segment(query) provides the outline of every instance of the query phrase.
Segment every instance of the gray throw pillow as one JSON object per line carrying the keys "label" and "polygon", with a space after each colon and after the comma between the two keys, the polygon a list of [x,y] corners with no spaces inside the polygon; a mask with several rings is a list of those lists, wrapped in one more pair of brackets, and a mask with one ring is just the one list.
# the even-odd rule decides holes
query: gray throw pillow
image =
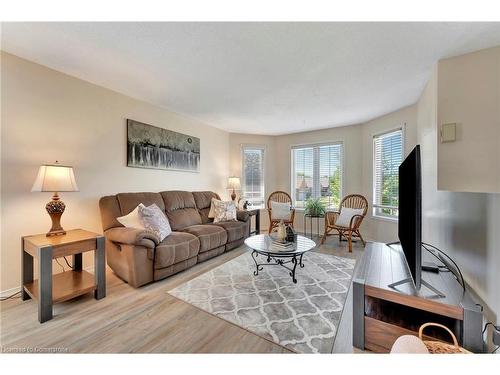
{"label": "gray throw pillow", "polygon": [[164,213],[155,203],[147,207],[143,206],[139,206],[139,216],[142,223],[145,229],[153,232],[158,235],[161,241],[173,232],[172,231],[168,219]]}

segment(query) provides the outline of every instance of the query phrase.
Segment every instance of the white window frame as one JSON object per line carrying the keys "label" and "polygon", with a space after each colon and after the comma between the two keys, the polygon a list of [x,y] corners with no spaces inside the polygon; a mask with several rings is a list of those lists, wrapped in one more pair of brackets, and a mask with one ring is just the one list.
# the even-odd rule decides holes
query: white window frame
{"label": "white window frame", "polygon": [[[323,146],[341,145],[342,147],[341,165],[340,184],[340,200],[342,200],[343,196],[344,181],[345,161],[345,149],[343,141],[331,141],[327,142],[314,143],[300,144],[295,144],[290,146],[290,161],[291,167],[290,184],[290,188],[291,196],[293,204],[295,204],[295,175],[294,150],[304,148],[311,148]],[[326,209],[329,211],[338,211],[339,207],[331,207]],[[304,211],[304,208],[298,207],[300,208],[294,207],[298,211]]]}
{"label": "white window frame", "polygon": [[402,152],[403,150],[402,161],[406,156],[406,123],[403,124],[378,133],[372,134],[372,189],[372,197],[371,201],[372,205],[371,214],[372,218],[380,220],[394,222],[398,222],[398,215],[381,215],[376,213],[376,208],[383,208],[398,209],[398,207],[384,205],[380,205],[375,203],[376,199],[376,183],[375,181],[376,177],[375,173],[376,169],[375,162],[376,164],[375,155],[375,140],[379,137],[391,133],[398,131],[401,131],[402,145]]}
{"label": "white window frame", "polygon": [[245,183],[245,161],[244,154],[245,150],[262,150],[262,178],[261,185],[263,193],[263,202],[262,207],[251,206],[254,208],[264,208],[265,206],[266,192],[267,194],[266,183],[266,146],[259,144],[240,144],[241,168],[241,198],[246,200],[244,191]]}

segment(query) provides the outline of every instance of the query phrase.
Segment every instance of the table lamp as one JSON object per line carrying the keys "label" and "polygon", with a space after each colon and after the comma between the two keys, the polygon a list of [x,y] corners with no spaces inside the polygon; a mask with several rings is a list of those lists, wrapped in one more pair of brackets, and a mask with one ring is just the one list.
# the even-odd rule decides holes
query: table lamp
{"label": "table lamp", "polygon": [[228,180],[227,189],[232,189],[232,192],[231,197],[234,202],[236,198],[236,195],[235,190],[239,190],[241,187],[240,183],[240,179],[241,178],[232,176],[233,177],[229,177]]}
{"label": "table lamp", "polygon": [[60,223],[61,217],[65,209],[65,204],[59,198],[58,192],[70,192],[79,191],[75,179],[72,167],[60,165],[56,160],[56,163],[52,165],[44,165],[40,166],[36,179],[31,190],[33,192],[52,192],[54,193],[51,201],[46,204],[46,209],[52,221],[52,226],[46,237],[66,234]]}

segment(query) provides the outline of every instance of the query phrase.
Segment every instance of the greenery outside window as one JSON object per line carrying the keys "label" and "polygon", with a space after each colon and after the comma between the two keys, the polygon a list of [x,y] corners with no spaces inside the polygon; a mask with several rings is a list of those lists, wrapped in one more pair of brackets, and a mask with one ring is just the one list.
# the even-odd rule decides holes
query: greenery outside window
{"label": "greenery outside window", "polygon": [[327,209],[337,209],[342,196],[343,144],[340,142],[327,144],[296,146],[292,147],[291,163],[292,167],[292,186],[291,190],[293,203],[295,208],[304,208],[308,198],[320,199]]}
{"label": "greenery outside window", "polygon": [[399,129],[384,133],[373,137],[373,215],[379,217],[397,219],[398,215],[398,198],[399,178],[398,169],[404,157],[403,136],[403,129]]}

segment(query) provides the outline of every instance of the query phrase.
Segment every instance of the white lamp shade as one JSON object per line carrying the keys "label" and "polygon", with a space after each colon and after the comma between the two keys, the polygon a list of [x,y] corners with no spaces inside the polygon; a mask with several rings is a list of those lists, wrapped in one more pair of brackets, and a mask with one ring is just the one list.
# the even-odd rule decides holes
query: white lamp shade
{"label": "white lamp shade", "polygon": [[230,177],[229,176],[228,181],[227,189],[232,189],[239,190],[241,187],[240,182],[240,178],[238,177]]}
{"label": "white lamp shade", "polygon": [[73,169],[71,166],[53,165],[42,165],[39,169],[38,174],[31,190],[33,192],[66,192],[79,191],[78,187],[75,180]]}

